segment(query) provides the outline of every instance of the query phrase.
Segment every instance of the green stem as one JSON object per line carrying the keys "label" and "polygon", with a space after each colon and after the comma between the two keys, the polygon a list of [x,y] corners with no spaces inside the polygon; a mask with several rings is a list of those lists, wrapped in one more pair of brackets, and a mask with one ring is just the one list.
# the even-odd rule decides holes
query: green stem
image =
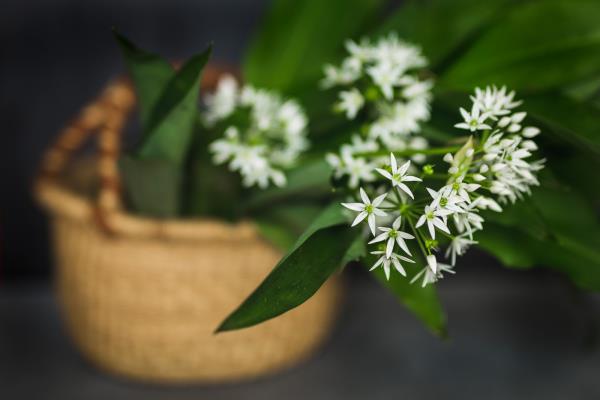
{"label": "green stem", "polygon": [[460,150],[461,146],[447,146],[449,147],[444,147],[424,149],[409,149],[398,151],[381,150],[374,152],[366,152],[353,154],[356,156],[361,157],[373,157],[384,156],[388,155],[392,153],[396,156],[403,157],[421,154],[426,155],[443,155],[447,153],[453,153]]}
{"label": "green stem", "polygon": [[406,217],[417,240],[419,246],[425,258],[429,255],[424,244],[420,235],[420,233],[415,226],[413,222],[411,217],[407,214]]}

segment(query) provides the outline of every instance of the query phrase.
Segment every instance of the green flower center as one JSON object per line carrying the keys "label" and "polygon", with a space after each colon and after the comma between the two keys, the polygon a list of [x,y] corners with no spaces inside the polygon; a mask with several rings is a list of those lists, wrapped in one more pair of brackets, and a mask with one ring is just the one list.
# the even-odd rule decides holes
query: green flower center
{"label": "green flower center", "polygon": [[440,204],[443,208],[444,207],[448,204],[448,199],[446,197],[442,197],[440,200]]}
{"label": "green flower center", "polygon": [[365,211],[370,214],[372,213],[374,209],[373,205],[370,204],[365,206]]}
{"label": "green flower center", "polygon": [[392,229],[393,230],[389,231],[389,234],[388,234],[390,238],[396,238],[398,236],[398,232],[397,231]]}

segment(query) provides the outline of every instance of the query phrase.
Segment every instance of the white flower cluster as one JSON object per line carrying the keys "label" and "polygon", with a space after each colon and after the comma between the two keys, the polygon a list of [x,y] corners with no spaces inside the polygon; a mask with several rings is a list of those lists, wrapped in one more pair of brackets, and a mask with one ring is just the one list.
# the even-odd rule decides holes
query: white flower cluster
{"label": "white flower cluster", "polygon": [[[335,106],[337,110],[351,120],[360,118],[365,124],[362,129],[362,136],[356,133],[351,142],[342,146],[339,154],[329,154],[326,159],[334,169],[336,178],[349,176],[349,186],[356,188],[360,183],[371,182],[376,179],[375,175],[365,171],[370,170],[382,163],[382,157],[369,157],[362,154],[383,149],[397,152],[409,149],[424,149],[428,147],[428,142],[420,136],[415,136],[420,130],[420,124],[429,119],[432,81],[419,78],[420,69],[427,65],[427,61],[421,53],[420,48],[401,41],[394,33],[373,43],[365,39],[360,42],[347,41],[346,48],[349,54],[339,67],[328,64],[325,68],[325,77],[322,81],[323,88],[340,87],[344,88],[339,92],[339,100]],[[417,154],[412,161],[421,162],[425,159]]]}
{"label": "white flower cluster", "polygon": [[515,91],[507,92],[506,88],[488,87],[484,90],[477,88],[471,99],[473,103],[471,112],[460,109],[464,121],[454,126],[472,131],[482,130],[486,131],[482,140],[481,151],[483,155],[479,161],[473,165],[479,168],[479,173],[473,177],[478,181],[486,181],[491,183],[489,189],[494,194],[499,196],[500,201],[504,202],[509,201],[514,203],[518,199],[530,194],[530,187],[540,185],[535,174],[544,167],[544,160],[529,161],[527,160],[538,147],[532,139],[540,133],[540,129],[533,126],[523,126],[522,123],[526,116],[526,112],[513,112],[523,102],[514,100]]}
{"label": "white flower cluster", "polygon": [[[359,213],[353,222],[353,226],[366,221],[373,238],[368,244],[384,242],[386,244],[370,253],[379,257],[372,269],[382,266],[389,280],[391,265],[402,275],[407,276],[401,261],[415,263],[406,241],[413,239],[423,255],[427,265],[413,276],[411,283],[421,279],[423,287],[442,278],[444,273],[454,273],[453,269],[457,256],[463,255],[470,245],[477,243],[473,236],[476,231],[483,229],[484,220],[479,210],[503,211],[499,202],[514,201],[530,193],[530,186],[539,184],[535,175],[543,166],[543,160],[530,162],[526,161],[537,147],[532,138],[541,132],[538,128],[521,126],[526,114],[522,112],[512,112],[521,103],[513,100],[514,92],[507,93],[505,88],[500,89],[489,87],[484,90],[476,89],[471,112],[459,109],[465,121],[455,126],[474,132],[482,131],[481,136],[469,138],[465,144],[453,154],[447,153],[442,159],[450,165],[446,173],[441,176],[447,182],[435,190],[420,183],[424,180],[434,181],[433,173],[424,173],[419,177],[408,175],[410,160],[399,167],[393,152],[385,168],[373,168],[370,172],[379,178],[360,188],[361,203],[341,203],[344,207]],[[434,253],[438,250],[440,242],[448,246],[445,255],[450,260],[450,264],[439,263]],[[369,193],[378,195],[371,202]],[[401,250],[402,255],[395,252],[396,246]]]}
{"label": "white flower cluster", "polygon": [[261,188],[266,188],[271,182],[277,186],[283,186],[287,183],[283,170],[292,166],[298,157],[308,146],[306,136],[307,118],[299,104],[292,100],[284,100],[274,93],[265,90],[257,89],[249,85],[239,88],[235,79],[231,76],[224,76],[218,83],[215,93],[205,96],[206,109],[202,117],[207,127],[222,129],[224,137],[213,142],[210,146],[214,161],[218,164],[227,163],[231,171],[239,171],[243,178],[243,185],[248,186],[257,185]]}

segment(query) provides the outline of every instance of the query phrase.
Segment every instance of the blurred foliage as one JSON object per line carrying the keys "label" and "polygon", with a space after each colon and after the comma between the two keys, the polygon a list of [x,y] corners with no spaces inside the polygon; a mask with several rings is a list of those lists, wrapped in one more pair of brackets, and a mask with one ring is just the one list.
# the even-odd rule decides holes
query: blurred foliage
{"label": "blurred foliage", "polygon": [[[323,63],[339,61],[345,39],[382,35],[395,30],[401,38],[421,46],[431,62],[431,70],[438,81],[432,119],[422,131],[431,141],[446,145],[454,141],[453,126],[457,119],[457,107],[477,85],[506,85],[526,96],[524,108],[542,127],[541,150],[547,160],[547,171],[529,199],[507,206],[502,214],[485,213],[486,226],[477,236],[481,247],[495,256],[508,267],[529,268],[536,266],[553,268],[563,273],[583,289],[600,290],[600,226],[598,222],[600,153],[600,3],[596,0],[406,0],[386,18],[380,18],[381,2],[361,1],[275,0],[248,53],[244,65],[245,78],[251,83],[276,88],[300,97],[309,112],[313,125],[313,156],[317,157],[346,140],[357,127],[344,121],[336,121],[329,116],[331,100],[317,88]],[[432,286],[425,289],[394,277],[388,282],[376,271],[376,276],[418,317],[437,334],[445,333],[445,316]],[[286,290],[276,290],[270,276],[251,297],[227,321],[229,327],[241,326],[274,316],[273,311],[261,308],[260,303],[277,302],[288,296]],[[287,277],[312,288],[320,286],[324,275],[312,276],[300,269],[289,269]],[[303,251],[308,259],[318,260],[324,248],[305,246],[308,241],[298,241],[290,255]],[[277,195],[280,200],[287,195],[284,191],[263,196]],[[313,237],[325,240],[317,230]],[[300,298],[295,296],[294,307]]]}
{"label": "blurred foliage", "polygon": [[120,47],[138,95],[140,106],[140,115],[143,131],[143,138],[133,151],[121,158],[119,165],[124,180],[127,197],[131,207],[136,212],[162,218],[173,217],[180,214],[183,202],[182,183],[185,178],[183,167],[189,156],[196,121],[198,114],[198,90],[201,73],[209,58],[211,51],[211,45],[202,53],[192,57],[177,71],[158,56],[140,49],[116,31],[115,37]]}

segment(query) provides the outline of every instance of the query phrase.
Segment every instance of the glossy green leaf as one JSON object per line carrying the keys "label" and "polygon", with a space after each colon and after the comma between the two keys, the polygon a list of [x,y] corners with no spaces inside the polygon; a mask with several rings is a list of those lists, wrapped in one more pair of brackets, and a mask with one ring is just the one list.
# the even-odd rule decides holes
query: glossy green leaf
{"label": "glossy green leaf", "polygon": [[258,86],[283,90],[289,89],[293,86],[301,86],[306,82],[316,82],[321,76],[323,63],[340,61],[335,57],[343,51],[343,44],[346,39],[360,35],[375,19],[385,0],[306,0],[302,1],[290,0],[274,0],[268,13],[261,25],[260,30],[250,46],[243,65],[244,76],[247,81]]}
{"label": "glossy green leaf", "polygon": [[348,224],[342,208],[339,204],[331,204],[314,222],[298,240],[287,255],[283,258],[261,284],[234,312],[227,317],[216,331],[227,331],[252,326],[286,312],[308,300],[334,272],[340,268],[349,250],[360,233],[360,229],[352,229]]}
{"label": "glossy green leaf", "polygon": [[533,240],[524,233],[512,227],[508,227],[497,224],[488,220],[485,224],[485,228],[475,234],[475,238],[481,248],[492,254],[507,267],[528,269],[536,265],[536,255],[531,251],[529,242]]}
{"label": "glossy green leaf", "polygon": [[147,131],[151,115],[159,99],[167,84],[175,74],[175,72],[170,64],[158,55],[145,51],[139,48],[125,37],[114,30],[113,31],[115,38],[120,47],[122,53],[130,75],[134,83],[137,93],[139,104],[139,113],[143,129]]}
{"label": "glossy green leaf", "polygon": [[575,82],[600,72],[600,3],[595,0],[546,0],[523,3],[514,8],[478,39],[475,43],[448,71],[442,78],[440,83],[447,87],[471,90],[474,86],[491,84],[506,85],[519,90],[540,90]]}
{"label": "glossy green leaf", "polygon": [[541,123],[550,128],[548,133],[556,135],[559,138],[578,146],[581,150],[594,152],[595,154],[600,155],[600,110],[594,106],[586,103],[571,99],[563,95],[556,93],[555,94],[531,96],[525,99],[524,105],[529,114]]}
{"label": "glossy green leaf", "polygon": [[[377,268],[372,272],[380,283],[392,292],[397,299],[405,306],[436,335],[443,337],[447,336],[446,315],[440,303],[435,285],[429,285],[423,288],[418,281],[410,285],[411,278],[421,269],[415,265],[406,264],[408,277],[405,277],[393,270],[388,281],[382,268]],[[366,258],[366,266],[369,267],[376,261],[376,257],[370,256]]]}
{"label": "glossy green leaf", "polygon": [[545,267],[557,270],[567,276],[580,288],[590,290],[600,291],[600,260],[586,258],[579,253],[563,246],[554,239],[542,240],[533,237],[522,231],[517,227],[506,227],[486,221],[485,229],[477,233],[476,238],[480,247],[495,255],[505,266],[517,268],[530,268],[534,266]]}
{"label": "glossy green leaf", "polygon": [[390,16],[377,32],[383,34],[392,31],[397,32],[400,37],[421,46],[425,54],[436,72],[441,63],[449,59],[452,55],[463,47],[472,37],[480,32],[495,19],[499,17],[514,0],[493,0],[489,1],[473,0],[409,0],[403,2],[400,8]]}
{"label": "glossy green leaf", "polygon": [[168,83],[152,111],[148,123],[148,130],[136,153],[143,158],[163,159],[181,165],[184,161],[191,143],[194,126],[198,113],[198,98],[201,73],[209,58],[213,46],[209,46],[204,52],[189,59]]}
{"label": "glossy green leaf", "polygon": [[595,173],[600,170],[600,158],[594,154],[587,154],[577,151],[563,158],[554,157],[547,165],[557,177],[566,182],[578,191],[581,195],[585,196],[590,204],[597,209],[600,209],[600,174]]}
{"label": "glossy green leaf", "polygon": [[516,267],[544,266],[560,270],[568,276],[578,285],[584,288],[600,290],[600,225],[594,208],[578,193],[554,179],[546,170],[542,176],[542,186],[534,189],[530,198],[505,207],[503,213],[494,213],[490,212],[485,214],[486,222],[484,229],[476,234],[476,238],[482,247],[496,255],[506,265]]}

